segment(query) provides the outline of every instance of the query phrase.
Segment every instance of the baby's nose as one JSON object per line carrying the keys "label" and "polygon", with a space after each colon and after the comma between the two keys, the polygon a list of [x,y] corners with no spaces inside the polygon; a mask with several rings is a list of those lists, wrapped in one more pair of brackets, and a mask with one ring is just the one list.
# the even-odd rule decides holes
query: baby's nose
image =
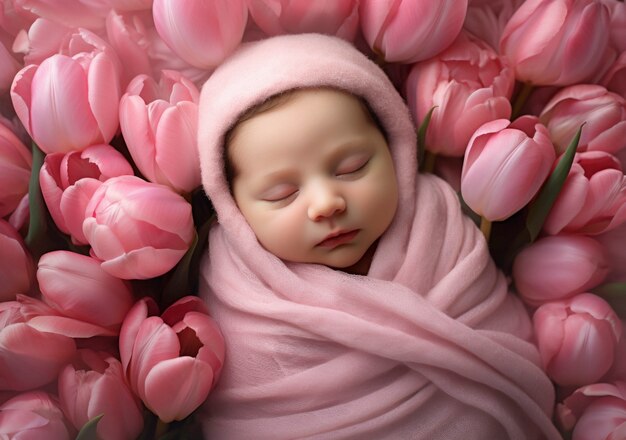
{"label": "baby's nose", "polygon": [[346,202],[344,197],[337,191],[332,188],[325,186],[316,188],[316,189],[312,195],[308,210],[308,215],[311,220],[316,221],[331,217],[342,212],[346,209]]}

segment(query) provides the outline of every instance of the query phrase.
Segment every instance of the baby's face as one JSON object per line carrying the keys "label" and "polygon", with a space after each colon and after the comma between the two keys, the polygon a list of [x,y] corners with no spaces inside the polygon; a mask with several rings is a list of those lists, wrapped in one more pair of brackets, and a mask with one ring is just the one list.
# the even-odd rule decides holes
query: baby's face
{"label": "baby's face", "polygon": [[284,260],[295,262],[317,263],[337,268],[347,268],[357,263],[391,223],[397,208],[398,192],[393,162],[383,135],[367,115],[361,103],[355,97],[336,91],[322,89],[296,92],[288,101],[268,111],[258,114],[240,125],[230,145],[230,156],[236,173],[232,183],[234,197],[241,211],[265,249]]}

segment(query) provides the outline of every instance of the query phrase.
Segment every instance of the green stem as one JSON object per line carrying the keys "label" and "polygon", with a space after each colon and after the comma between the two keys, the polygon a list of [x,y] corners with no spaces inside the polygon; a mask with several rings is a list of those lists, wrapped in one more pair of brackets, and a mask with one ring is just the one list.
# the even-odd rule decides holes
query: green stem
{"label": "green stem", "polygon": [[167,431],[168,431],[169,425],[169,424],[164,422],[159,418],[156,425],[155,430],[154,439],[157,440],[164,436]]}
{"label": "green stem", "polygon": [[428,173],[433,173],[435,166],[437,154],[427,150],[425,150],[424,155],[424,163],[422,169],[423,172]]}
{"label": "green stem", "polygon": [[481,218],[480,229],[484,236],[488,244],[490,238],[492,222],[481,216]]}
{"label": "green stem", "polygon": [[512,110],[511,121],[515,120],[521,113],[521,111],[534,87],[531,83],[523,83],[522,87],[515,99]]}

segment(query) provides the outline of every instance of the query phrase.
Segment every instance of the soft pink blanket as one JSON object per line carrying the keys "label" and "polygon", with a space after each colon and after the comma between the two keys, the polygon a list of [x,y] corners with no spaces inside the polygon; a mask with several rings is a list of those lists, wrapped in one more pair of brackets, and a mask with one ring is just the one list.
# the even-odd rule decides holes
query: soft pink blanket
{"label": "soft pink blanket", "polygon": [[[273,38],[242,49],[211,76],[201,96],[199,145],[204,187],[216,206],[219,222],[210,232],[210,250],[202,266],[201,295],[206,299],[226,338],[227,356],[222,376],[205,407],[204,429],[207,439],[353,438],[358,439],[510,439],[560,438],[550,419],[554,397],[552,385],[540,368],[537,350],[527,340],[532,336],[527,313],[516,298],[508,294],[505,279],[492,263],[484,240],[471,221],[462,215],[456,194],[441,179],[416,175],[414,131],[406,107],[382,72],[347,43],[317,34]],[[286,263],[262,249],[230,196],[224,177],[221,145],[224,133],[245,108],[283,89],[313,85],[327,85],[345,89],[366,98],[387,130],[401,193],[399,212],[379,243],[368,276],[351,275],[319,265]]]}

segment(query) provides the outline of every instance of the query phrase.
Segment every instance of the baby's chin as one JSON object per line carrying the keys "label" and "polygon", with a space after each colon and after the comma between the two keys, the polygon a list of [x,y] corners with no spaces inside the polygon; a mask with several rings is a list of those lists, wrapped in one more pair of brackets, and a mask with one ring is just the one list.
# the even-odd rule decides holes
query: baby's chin
{"label": "baby's chin", "polygon": [[345,249],[346,252],[338,252],[331,257],[324,259],[324,261],[302,261],[300,262],[309,263],[321,264],[334,269],[339,270],[347,273],[361,275],[366,275],[369,270],[374,252],[375,252],[377,241],[364,252],[349,252],[349,249]]}

